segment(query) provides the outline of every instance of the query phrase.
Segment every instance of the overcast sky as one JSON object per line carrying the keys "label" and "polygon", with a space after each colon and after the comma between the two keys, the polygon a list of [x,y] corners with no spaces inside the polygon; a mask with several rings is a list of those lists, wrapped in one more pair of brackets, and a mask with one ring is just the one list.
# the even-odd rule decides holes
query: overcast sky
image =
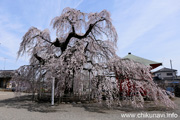
{"label": "overcast sky", "polygon": [[173,64],[173,68],[178,70],[180,74],[180,0],[0,0],[0,65],[0,69],[18,69],[21,65],[28,64],[28,55],[16,60],[18,48],[23,36],[31,26],[35,26],[42,30],[48,27],[52,33],[52,39],[55,39],[55,34],[53,34],[52,26],[50,24],[51,19],[61,14],[63,8],[68,7],[79,9],[83,12],[99,12],[103,10],[103,9],[107,9],[111,14],[112,21],[117,31],[118,35],[118,48],[117,53],[120,57],[124,57],[130,52],[134,55],[138,56],[155,61],[163,63],[163,66],[158,68],[166,67],[170,68],[170,58]]}

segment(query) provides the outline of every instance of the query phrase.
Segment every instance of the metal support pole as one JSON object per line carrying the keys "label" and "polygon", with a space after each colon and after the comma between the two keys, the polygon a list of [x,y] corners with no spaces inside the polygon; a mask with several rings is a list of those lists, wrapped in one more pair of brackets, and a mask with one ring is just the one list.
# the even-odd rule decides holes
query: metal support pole
{"label": "metal support pole", "polygon": [[33,67],[33,82],[32,80],[33,84],[32,82],[33,86],[32,84],[33,90],[32,101],[36,100],[35,99],[35,79],[34,66]]}
{"label": "metal support pole", "polygon": [[52,84],[52,93],[51,98],[52,96],[51,100],[51,104],[53,107],[54,103],[54,89],[55,77],[53,77]]}
{"label": "metal support pole", "polygon": [[41,86],[42,82],[41,84],[42,77],[42,73],[41,64],[40,65],[40,73],[39,86],[39,98],[41,101],[41,93],[42,92],[41,89],[42,91]]}
{"label": "metal support pole", "polygon": [[89,103],[90,101],[90,95],[91,91],[90,93],[91,86],[91,82],[90,75],[90,69],[89,71]]}

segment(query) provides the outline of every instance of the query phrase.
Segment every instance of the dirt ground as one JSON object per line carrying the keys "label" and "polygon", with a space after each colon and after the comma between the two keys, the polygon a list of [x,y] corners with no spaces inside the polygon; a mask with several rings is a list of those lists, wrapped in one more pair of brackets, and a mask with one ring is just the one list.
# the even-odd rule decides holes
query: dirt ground
{"label": "dirt ground", "polygon": [[[0,120],[149,120],[147,119],[154,120],[165,120],[163,119],[170,120],[176,119],[179,120],[180,118],[180,98],[175,98],[174,100],[177,106],[177,109],[171,110],[173,109],[157,108],[150,106],[149,108],[143,109],[135,109],[127,107],[122,107],[110,109],[108,109],[104,107],[98,106],[98,104],[73,104],[73,103],[54,105],[56,106],[51,106],[50,103],[42,103],[32,102],[31,99],[28,94],[23,93],[21,94],[10,92],[0,92]],[[128,116],[123,116],[126,114]]]}

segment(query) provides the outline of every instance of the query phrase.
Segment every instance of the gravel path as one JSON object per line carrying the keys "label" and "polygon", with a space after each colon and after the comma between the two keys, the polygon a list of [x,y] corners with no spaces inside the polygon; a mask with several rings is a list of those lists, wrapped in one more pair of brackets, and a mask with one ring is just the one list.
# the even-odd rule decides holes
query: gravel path
{"label": "gravel path", "polygon": [[[147,119],[154,120],[162,120],[166,119],[167,120],[171,120],[175,119],[179,120],[180,117],[176,118],[174,118],[178,116],[176,115],[180,115],[180,98],[176,98],[175,101],[178,107],[178,109],[172,110],[158,109],[151,111],[153,110],[135,110],[126,108],[112,109],[111,110],[99,107],[95,104],[90,104],[92,105],[86,104],[62,104],[55,106],[50,106],[50,103],[44,103],[38,104],[35,102],[31,102],[30,98],[26,94],[22,94],[18,97],[12,92],[0,92],[0,120],[149,120]],[[154,118],[145,117],[139,116],[138,117],[142,117],[141,118],[137,118],[137,117],[138,113],[140,115],[144,115],[151,114],[149,115],[156,114],[166,114],[170,112],[172,116],[167,118],[157,118],[157,116]],[[135,114],[136,118],[129,118],[127,117],[123,118],[122,115],[123,113],[130,114]]]}

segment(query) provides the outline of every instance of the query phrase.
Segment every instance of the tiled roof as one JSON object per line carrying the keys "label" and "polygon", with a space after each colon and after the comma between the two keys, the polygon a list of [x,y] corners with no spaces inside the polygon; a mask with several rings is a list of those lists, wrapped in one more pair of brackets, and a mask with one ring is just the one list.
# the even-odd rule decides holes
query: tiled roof
{"label": "tiled roof", "polygon": [[172,72],[178,71],[174,69],[166,68],[165,67],[161,69],[154,72],[154,73],[161,72],[171,72],[174,71]]}
{"label": "tiled roof", "polygon": [[8,77],[12,77],[14,75],[14,71],[16,70],[0,70],[0,78]]}
{"label": "tiled roof", "polygon": [[132,53],[127,53],[129,54],[123,58],[127,58],[132,60],[143,64],[147,66],[149,66],[153,64],[158,64],[162,65],[162,63],[160,63],[150,60],[143,58],[130,54]]}

